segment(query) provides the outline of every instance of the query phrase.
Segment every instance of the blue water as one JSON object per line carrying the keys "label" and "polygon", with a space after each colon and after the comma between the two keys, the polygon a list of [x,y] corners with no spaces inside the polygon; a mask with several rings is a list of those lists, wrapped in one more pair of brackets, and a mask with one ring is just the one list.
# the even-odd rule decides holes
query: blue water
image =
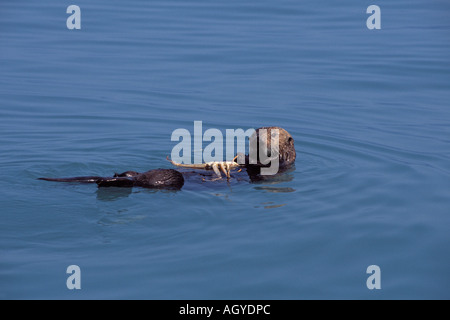
{"label": "blue water", "polygon": [[[391,1],[182,1],[49,1],[3,1],[0,5],[0,299],[8,299],[330,299],[450,299],[450,37],[449,4],[444,1],[407,0]],[[171,132],[179,127],[193,131],[193,121],[202,120],[204,129],[253,128],[275,125],[283,127],[294,136],[298,156],[295,169],[276,183],[253,184],[245,181],[188,184],[179,192],[110,189],[98,190],[95,185],[61,184],[35,180],[42,176],[108,175],[121,171],[173,167],[165,159],[176,143],[170,140]],[[82,11],[82,30],[66,29],[66,7],[76,3]],[[70,264],[81,267],[81,290],[66,289],[66,269]],[[382,30],[368,30],[366,8],[372,4],[380,5]],[[381,270],[381,290],[367,290],[367,266],[378,265]]]}

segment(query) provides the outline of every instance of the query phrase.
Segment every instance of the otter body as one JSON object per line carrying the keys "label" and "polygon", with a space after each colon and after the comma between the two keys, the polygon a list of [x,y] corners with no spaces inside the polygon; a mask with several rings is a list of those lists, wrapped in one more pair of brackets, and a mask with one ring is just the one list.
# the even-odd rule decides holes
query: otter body
{"label": "otter body", "polygon": [[121,174],[116,174],[112,177],[106,177],[90,176],[84,177],[62,178],[52,179],[54,178],[38,178],[40,180],[60,182],[96,183],[100,187],[138,187],[160,189],[181,189],[184,184],[184,176],[179,172],[172,169],[154,169],[156,170],[151,170],[144,173],[140,173],[132,171],[128,171]]}
{"label": "otter body", "polygon": [[[160,189],[170,189],[177,190],[183,187],[185,181],[183,174],[173,169],[156,169],[141,173],[133,171],[127,171],[120,174],[116,174],[112,177],[89,176],[83,177],[61,178],[39,178],[39,180],[62,182],[96,183],[99,188],[106,187],[126,187],[124,188],[138,187]],[[270,157],[277,156],[279,161],[279,174],[290,168],[295,163],[296,155],[293,137],[285,130],[279,127],[263,127],[256,130],[254,135],[249,140],[257,139],[258,145],[264,144],[267,146],[267,150],[271,151],[271,138],[275,132],[274,130],[278,130],[279,144],[276,154],[271,154]],[[268,166],[261,163],[260,159],[257,159],[256,163],[250,163],[249,155],[245,155],[245,165],[250,181],[254,182],[269,179],[274,176],[261,175],[261,169]],[[267,135],[261,133],[265,131]]]}

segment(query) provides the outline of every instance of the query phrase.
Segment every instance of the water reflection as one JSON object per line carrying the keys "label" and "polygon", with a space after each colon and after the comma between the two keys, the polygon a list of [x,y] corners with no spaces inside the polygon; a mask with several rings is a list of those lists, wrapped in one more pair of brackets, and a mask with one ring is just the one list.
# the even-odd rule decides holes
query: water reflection
{"label": "water reflection", "polygon": [[132,192],[132,188],[117,188],[111,187],[113,188],[98,188],[96,192],[97,196],[97,200],[109,202],[111,201],[115,201],[120,199],[128,197]]}
{"label": "water reflection", "polygon": [[295,192],[296,190],[292,188],[288,187],[276,187],[262,186],[260,187],[256,187],[253,189],[258,190],[262,190],[267,192],[276,193],[288,193]]}
{"label": "water reflection", "polygon": [[[295,166],[293,165],[281,171],[277,174],[273,176],[253,176],[249,174],[252,183],[260,185],[254,187],[255,190],[273,193],[289,193],[297,191],[293,188],[289,187],[281,187],[269,186],[271,185],[283,183],[292,181],[294,178]],[[282,207],[287,205],[286,203],[278,204],[274,204],[274,202],[263,202],[261,204],[264,209],[273,209]],[[255,208],[259,208],[262,206],[255,206]]]}
{"label": "water reflection", "polygon": [[137,194],[143,192],[151,194],[152,193],[170,193],[168,194],[179,192],[179,190],[168,190],[160,189],[138,188],[137,190],[132,188],[125,188],[112,187],[108,188],[98,188],[97,193],[96,191],[97,196],[97,200],[108,202],[117,200],[129,197],[132,193]]}
{"label": "water reflection", "polygon": [[[141,221],[148,216],[140,214],[135,214],[131,213],[128,209],[106,209],[103,213],[101,218],[97,222],[97,224],[103,227],[107,227],[123,225],[128,225],[137,221]],[[109,238],[107,234],[102,233],[104,243],[109,243],[113,240]]]}
{"label": "water reflection", "polygon": [[[263,202],[265,203],[260,203],[262,204],[264,209],[273,209],[282,207],[288,205],[286,204],[272,204],[275,202]],[[255,206],[255,208],[261,208],[261,206]]]}

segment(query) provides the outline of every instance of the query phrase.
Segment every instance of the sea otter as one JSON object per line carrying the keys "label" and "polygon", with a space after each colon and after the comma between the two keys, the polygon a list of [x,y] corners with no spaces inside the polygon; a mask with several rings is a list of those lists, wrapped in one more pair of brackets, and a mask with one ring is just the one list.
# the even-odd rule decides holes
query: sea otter
{"label": "sea otter", "polygon": [[[177,190],[183,187],[185,180],[182,173],[173,169],[154,169],[144,173],[140,173],[133,171],[127,171],[120,174],[115,174],[111,177],[88,176],[82,177],[60,178],[39,178],[39,180],[62,182],[96,183],[99,188],[106,187],[138,187],[160,189],[168,189]],[[256,130],[255,134],[250,137],[250,141],[256,140],[258,142],[257,146],[266,145],[269,152],[268,157],[278,157],[279,168],[277,173],[281,173],[290,168],[294,163],[296,158],[296,154],[293,137],[285,130],[279,127],[263,127]],[[265,175],[261,174],[261,169],[267,167],[269,164],[263,164],[259,157],[259,151],[257,159],[252,161],[249,155],[240,155],[245,158],[239,161],[246,169],[251,182],[253,182],[270,179],[271,175]],[[279,136],[279,145],[274,154],[270,154],[271,148],[271,138],[276,131],[273,130],[278,130]],[[261,134],[266,131],[268,135]]]}

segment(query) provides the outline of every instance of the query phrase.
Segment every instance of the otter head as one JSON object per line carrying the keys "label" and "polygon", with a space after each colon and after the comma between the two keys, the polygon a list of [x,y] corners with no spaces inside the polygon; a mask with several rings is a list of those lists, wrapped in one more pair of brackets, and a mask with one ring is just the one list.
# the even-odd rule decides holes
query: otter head
{"label": "otter head", "polygon": [[[278,169],[283,169],[293,164],[296,158],[296,154],[293,137],[284,129],[279,127],[261,127],[255,131],[255,132],[250,138],[250,145],[251,151],[253,144],[253,149],[247,159],[248,166],[253,167],[275,167],[273,174],[278,173]],[[271,144],[278,142],[278,145],[273,145]],[[264,174],[262,170],[260,174]]]}

